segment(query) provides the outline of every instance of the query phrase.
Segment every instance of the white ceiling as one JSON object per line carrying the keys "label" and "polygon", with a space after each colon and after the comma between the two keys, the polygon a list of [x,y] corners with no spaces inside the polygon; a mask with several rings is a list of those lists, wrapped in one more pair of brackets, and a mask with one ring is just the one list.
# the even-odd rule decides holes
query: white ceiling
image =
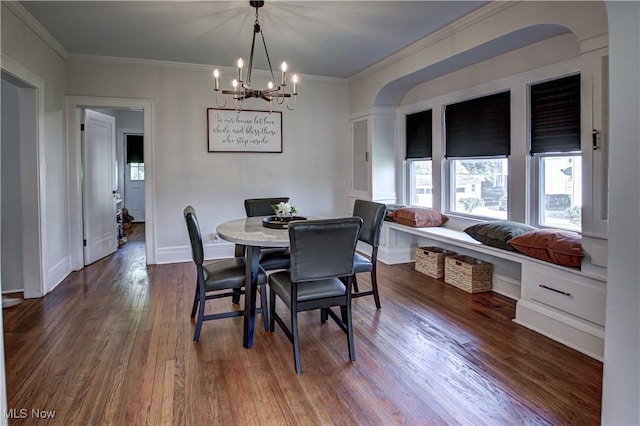
{"label": "white ceiling", "polygon": [[[20,4],[59,42],[69,54],[92,55],[226,66],[234,66],[239,56],[244,57],[246,65],[250,50],[255,11],[247,1],[175,1],[24,1]],[[290,71],[310,75],[347,78],[485,5],[486,1],[274,1],[266,2],[259,15],[273,68],[276,72],[282,59],[288,62]],[[262,47],[256,46],[255,69],[268,69]]]}

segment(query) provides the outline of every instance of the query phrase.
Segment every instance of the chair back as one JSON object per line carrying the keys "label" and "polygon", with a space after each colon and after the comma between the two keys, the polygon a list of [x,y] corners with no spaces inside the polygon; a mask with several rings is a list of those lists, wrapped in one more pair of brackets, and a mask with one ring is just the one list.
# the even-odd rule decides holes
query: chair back
{"label": "chair back", "polygon": [[269,216],[275,214],[271,206],[275,204],[279,204],[281,202],[285,202],[285,203],[289,201],[289,197],[276,197],[274,198],[267,198],[245,199],[244,204],[247,217],[262,216]]}
{"label": "chair back", "polygon": [[362,218],[363,222],[359,238],[359,240],[368,244],[375,248],[379,246],[382,226],[386,212],[386,208],[385,204],[369,201],[357,199],[354,204],[353,216]]}
{"label": "chair back", "polygon": [[353,275],[354,267],[354,256],[362,221],[359,217],[340,218],[319,220],[295,221],[290,223],[289,231],[291,258],[290,279],[294,282],[312,281],[316,280]]}
{"label": "chair back", "polygon": [[183,213],[188,231],[192,250],[193,261],[198,265],[202,265],[204,258],[202,239],[198,221],[194,208],[191,206],[186,206]]}

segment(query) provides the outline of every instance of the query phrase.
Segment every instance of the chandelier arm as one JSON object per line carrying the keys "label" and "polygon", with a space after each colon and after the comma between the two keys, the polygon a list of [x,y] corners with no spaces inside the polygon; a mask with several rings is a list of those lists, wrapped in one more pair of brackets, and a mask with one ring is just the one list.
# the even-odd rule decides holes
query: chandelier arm
{"label": "chandelier arm", "polygon": [[[260,34],[262,39],[268,64],[271,75],[274,82],[276,81],[275,78],[270,60],[270,59],[267,48],[266,43],[264,36],[264,34],[261,30]],[[278,88],[280,87],[279,85]]]}
{"label": "chandelier arm", "polygon": [[227,103],[227,98],[225,94],[224,98],[224,104],[221,105],[219,102],[219,94],[218,96],[219,91],[216,91],[216,104],[219,108],[223,108],[226,107]]}
{"label": "chandelier arm", "polygon": [[247,77],[247,81],[250,85],[251,81],[252,67],[253,63],[254,53],[255,43],[256,33],[261,33],[260,26],[258,22],[257,17],[258,10],[256,7],[256,21],[254,25],[254,30],[253,34],[251,50],[250,54],[248,70]]}
{"label": "chandelier arm", "polygon": [[289,105],[289,100],[287,100],[286,106],[288,110],[293,111],[295,110],[297,101],[297,96],[292,96],[293,100],[293,105],[291,108]]}

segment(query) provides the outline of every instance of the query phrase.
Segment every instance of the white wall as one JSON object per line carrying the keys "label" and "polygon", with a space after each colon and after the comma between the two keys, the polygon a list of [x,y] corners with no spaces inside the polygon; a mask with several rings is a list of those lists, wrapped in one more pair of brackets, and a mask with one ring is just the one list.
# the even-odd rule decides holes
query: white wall
{"label": "white wall", "polygon": [[41,207],[45,210],[43,235],[46,235],[43,257],[45,261],[45,283],[48,291],[60,282],[69,272],[69,257],[68,218],[66,180],[66,145],[63,122],[66,89],[65,78],[66,67],[63,59],[52,50],[11,11],[3,1],[1,13],[1,44],[2,54],[8,57],[44,82],[44,109],[40,128],[45,130],[38,135],[43,151],[40,167],[40,172],[43,176],[45,200],[46,205]]}
{"label": "white wall", "polygon": [[2,112],[1,123],[2,163],[1,167],[2,175],[2,186],[1,190],[2,200],[1,218],[2,228],[2,293],[22,291],[23,283],[22,266],[23,262],[22,253],[22,214],[20,168],[20,143],[19,125],[18,88],[2,78],[1,85],[1,92]]}
{"label": "white wall", "polygon": [[[302,214],[321,215],[351,214],[347,204],[347,184],[350,174],[350,149],[347,117],[348,103],[346,81],[339,80],[302,77],[296,111],[283,111],[283,154],[207,153],[207,108],[216,106],[209,67],[146,64],[130,65],[115,63],[69,62],[67,83],[69,92],[78,95],[150,99],[154,104],[153,158],[144,160],[152,162],[155,176],[155,211],[156,259],[158,263],[189,260],[191,255],[181,210],[190,203],[197,209],[206,244],[213,245],[211,235],[220,222],[244,216],[244,198],[289,195]],[[244,109],[266,109],[264,101],[249,100]],[[222,254],[232,254],[232,245],[216,244]]]}
{"label": "white wall", "polygon": [[610,155],[610,200],[608,233],[609,239],[605,349],[604,359],[602,421],[603,425],[640,425],[640,261],[640,133],[640,2],[606,2],[610,31]]}

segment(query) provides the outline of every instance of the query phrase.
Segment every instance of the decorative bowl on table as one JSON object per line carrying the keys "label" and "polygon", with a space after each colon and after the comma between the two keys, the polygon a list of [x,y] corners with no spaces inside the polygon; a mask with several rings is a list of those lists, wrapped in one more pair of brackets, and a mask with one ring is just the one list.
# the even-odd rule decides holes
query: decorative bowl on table
{"label": "decorative bowl on table", "polygon": [[297,220],[307,220],[307,217],[297,216],[268,216],[263,218],[262,222],[263,226],[268,228],[275,229],[287,229],[289,222]]}

